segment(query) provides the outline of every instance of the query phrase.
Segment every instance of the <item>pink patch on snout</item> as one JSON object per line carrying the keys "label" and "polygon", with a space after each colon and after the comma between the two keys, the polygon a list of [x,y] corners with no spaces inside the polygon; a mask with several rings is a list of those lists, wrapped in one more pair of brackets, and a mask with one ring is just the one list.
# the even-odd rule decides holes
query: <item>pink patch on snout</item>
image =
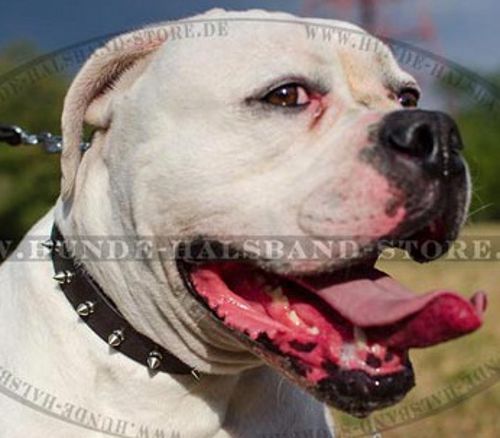
{"label": "pink patch on snout", "polygon": [[353,173],[353,179],[360,181],[347,183],[344,192],[350,194],[344,199],[342,207],[351,217],[350,221],[342,225],[341,229],[348,235],[355,235],[379,237],[389,233],[397,227],[404,219],[406,215],[406,210],[403,205],[401,193],[397,190],[391,187],[387,179],[365,165],[357,167]]}
{"label": "pink patch on snout", "polygon": [[329,184],[315,190],[301,208],[300,227],[311,234],[341,237],[361,237],[378,238],[388,234],[392,231],[405,219],[406,211],[404,204],[404,198],[401,191],[391,185],[385,176],[380,174],[368,163],[358,162],[350,166],[346,173]]}

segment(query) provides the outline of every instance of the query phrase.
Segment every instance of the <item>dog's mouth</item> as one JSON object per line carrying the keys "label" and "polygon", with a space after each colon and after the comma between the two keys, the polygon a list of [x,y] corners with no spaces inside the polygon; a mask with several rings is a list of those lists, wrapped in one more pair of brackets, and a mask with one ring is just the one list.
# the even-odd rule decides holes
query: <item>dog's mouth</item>
{"label": "dog's mouth", "polygon": [[365,416],[373,411],[397,403],[414,385],[414,376],[409,357],[409,349],[427,347],[470,333],[480,327],[486,304],[486,296],[480,291],[468,301],[456,293],[446,290],[435,291],[422,295],[417,295],[383,272],[375,268],[373,260],[330,273],[303,276],[285,275],[271,273],[247,261],[223,260],[192,263],[180,258],[178,267],[187,287],[211,312],[215,319],[268,363],[311,392],[319,399],[354,416]]}

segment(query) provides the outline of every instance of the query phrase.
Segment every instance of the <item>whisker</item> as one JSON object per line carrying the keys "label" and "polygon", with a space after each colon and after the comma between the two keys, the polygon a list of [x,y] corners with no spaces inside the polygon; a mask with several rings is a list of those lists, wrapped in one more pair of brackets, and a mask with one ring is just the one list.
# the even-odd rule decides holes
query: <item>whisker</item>
{"label": "whisker", "polygon": [[491,207],[495,204],[493,203],[489,203],[479,207],[475,210],[467,214],[467,221],[469,221],[471,217],[479,212]]}

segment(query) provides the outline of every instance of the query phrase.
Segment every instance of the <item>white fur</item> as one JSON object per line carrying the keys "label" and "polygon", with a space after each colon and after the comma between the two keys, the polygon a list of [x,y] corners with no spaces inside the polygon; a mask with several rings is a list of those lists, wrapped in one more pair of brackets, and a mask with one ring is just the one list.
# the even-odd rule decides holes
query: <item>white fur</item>
{"label": "white fur", "polygon": [[[262,11],[232,12],[217,10],[194,19],[209,18],[290,20],[286,22],[228,21],[228,36],[144,44],[128,42],[119,49],[100,49],[81,70],[68,93],[62,120],[64,139],[62,195],[55,208],[30,233],[48,236],[54,216],[64,235],[190,236],[195,234],[302,235],[329,232],[383,234],[398,224],[390,219],[377,223],[372,216],[384,216],[383,205],[392,195],[376,171],[358,160],[359,150],[367,145],[367,125],[377,122],[387,111],[398,108],[385,91],[393,81],[408,82],[413,80],[398,68],[386,48],[381,53],[359,52],[327,42],[307,40],[304,28],[292,15]],[[260,362],[253,354],[196,312],[197,306],[185,290],[173,262],[88,262],[87,268],[134,327],[204,373],[199,384],[190,377],[159,374],[151,379],[145,368],[118,354],[109,354],[108,347],[80,321],[53,282],[51,261],[18,263],[10,259],[0,269],[2,296],[0,303],[0,364],[20,377],[66,401],[106,415],[182,432],[181,437],[253,437],[268,434],[327,428],[322,405]],[[317,128],[309,129],[311,114],[288,116],[248,109],[243,103],[245,97],[282,74],[313,76],[322,80],[331,90],[326,112]],[[38,436],[63,437],[93,437],[97,434],[34,412],[8,398],[0,397],[0,436],[9,438]],[[82,159],[78,150],[84,120],[99,129],[92,146]],[[111,90],[98,97],[99,90],[126,66],[125,70]],[[334,25],[361,32],[347,23],[318,20],[313,22]],[[346,202],[337,197],[341,191],[352,195]],[[363,180],[351,180],[353,172],[364,175]],[[312,268],[298,265],[286,269],[306,270]],[[376,200],[366,186],[377,188]],[[357,210],[357,220],[345,216]]]}

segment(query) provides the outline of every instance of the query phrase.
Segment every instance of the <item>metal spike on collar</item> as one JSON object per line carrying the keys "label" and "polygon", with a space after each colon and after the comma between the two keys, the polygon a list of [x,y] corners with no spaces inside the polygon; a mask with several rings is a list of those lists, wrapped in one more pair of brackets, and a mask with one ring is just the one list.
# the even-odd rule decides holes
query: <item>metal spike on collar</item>
{"label": "metal spike on collar", "polygon": [[122,330],[115,330],[109,335],[108,340],[108,344],[113,347],[115,348],[121,345],[121,344],[125,339],[124,334]]}
{"label": "metal spike on collar", "polygon": [[73,271],[65,270],[67,271],[60,271],[56,273],[53,277],[53,279],[62,285],[65,284],[70,284],[75,274]]}
{"label": "metal spike on collar", "polygon": [[147,364],[149,369],[151,370],[155,370],[159,368],[161,364],[161,362],[163,358],[160,352],[159,352],[155,350],[149,353],[147,360]]}
{"label": "metal spike on collar", "polygon": [[55,251],[56,252],[60,250],[61,246],[61,242],[59,241],[54,241],[51,239],[49,239],[41,243],[41,246],[51,251]]}
{"label": "metal spike on collar", "polygon": [[55,245],[54,241],[53,241],[50,239],[49,239],[45,241],[40,244],[47,249],[52,251],[54,249]]}
{"label": "metal spike on collar", "polygon": [[80,317],[86,317],[93,313],[94,313],[94,309],[95,303],[94,303],[90,301],[87,301],[82,303],[77,306],[76,311]]}

